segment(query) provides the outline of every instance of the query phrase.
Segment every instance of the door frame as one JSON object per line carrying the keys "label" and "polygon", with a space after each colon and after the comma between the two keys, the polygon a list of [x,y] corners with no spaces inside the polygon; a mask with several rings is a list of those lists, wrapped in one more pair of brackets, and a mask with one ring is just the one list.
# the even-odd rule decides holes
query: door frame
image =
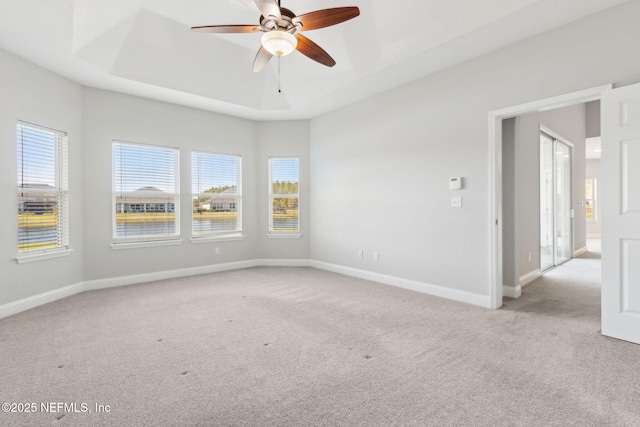
{"label": "door frame", "polygon": [[488,112],[489,165],[489,213],[490,227],[489,246],[490,277],[489,284],[490,308],[496,309],[502,306],[503,290],[502,265],[503,267],[502,228],[503,219],[502,214],[502,120],[518,116],[526,113],[541,112],[573,105],[580,104],[600,99],[602,93],[612,89],[613,83],[600,86],[505,108]]}

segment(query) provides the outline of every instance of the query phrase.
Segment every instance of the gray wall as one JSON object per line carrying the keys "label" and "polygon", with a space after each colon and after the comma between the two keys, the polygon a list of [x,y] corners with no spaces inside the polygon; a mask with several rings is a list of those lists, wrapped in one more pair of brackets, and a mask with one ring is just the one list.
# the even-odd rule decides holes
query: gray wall
{"label": "gray wall", "polygon": [[[6,141],[15,141],[16,121],[23,120],[65,131],[69,134],[70,206],[70,245],[73,250],[70,256],[18,265],[15,261],[17,241],[15,227],[17,216],[14,203],[4,203],[1,208],[0,235],[7,236],[0,245],[4,260],[0,271],[0,304],[6,303],[84,281],[262,258],[309,259],[309,226],[311,214],[309,192],[309,121],[261,123],[92,88],[85,88],[0,50],[0,59],[4,74],[0,86],[5,101],[0,108],[0,125]],[[180,148],[181,233],[183,242],[179,245],[112,250],[111,161],[111,144],[113,140],[147,143]],[[243,160],[243,239],[239,241],[223,241],[197,244],[190,241],[190,150],[200,150],[241,155]],[[299,239],[267,239],[268,197],[268,158],[272,156],[299,156],[301,161],[301,224],[303,237]],[[8,200],[16,200],[16,144],[2,144],[2,186]],[[214,247],[220,247],[220,255],[214,255]]]}
{"label": "gray wall", "polygon": [[[310,223],[311,210],[309,192],[309,121],[291,121],[289,122],[263,122],[258,125],[259,142],[257,146],[259,165],[259,173],[257,177],[259,182],[258,217],[258,231],[259,253],[261,258],[276,259],[309,259]],[[276,238],[268,238],[268,212],[269,208],[268,199],[268,158],[280,156],[298,156],[300,160],[299,208],[301,238],[290,239]]]}
{"label": "gray wall", "polygon": [[[0,305],[12,301],[80,282],[83,276],[83,214],[81,198],[83,192],[82,177],[83,173],[82,108],[82,91],[80,86],[8,53],[0,50],[0,67],[2,75],[0,79],[0,147],[0,191],[3,201],[0,205],[0,299]],[[18,265],[15,260],[17,253],[17,211],[16,207],[17,189],[16,183],[17,169],[16,125],[18,120],[24,121],[67,132],[68,138],[70,245],[73,251],[69,256]]]}
{"label": "gray wall", "polygon": [[601,136],[601,128],[600,107],[600,100],[585,103],[586,109],[586,138],[598,137]]}
{"label": "gray wall", "polygon": [[[98,279],[251,259],[257,257],[257,210],[254,203],[257,197],[257,165],[256,152],[257,124],[250,121],[102,90],[86,88],[83,95],[84,125],[84,163],[85,167],[83,200],[85,216],[85,280]],[[112,214],[111,199],[112,183],[111,146],[113,140],[161,145],[180,148],[180,183],[182,212],[180,224],[183,243],[177,246],[151,247],[116,250],[112,249]],[[191,150],[202,150],[242,156],[243,218],[244,239],[239,241],[191,244],[190,214]],[[214,246],[220,247],[220,255],[214,255]]]}
{"label": "gray wall", "polygon": [[[489,244],[492,228],[489,213],[489,157],[487,123],[489,111],[613,82],[620,86],[640,81],[640,56],[634,54],[640,34],[637,18],[640,14],[640,2],[631,2],[430,76],[311,121],[311,182],[312,226],[311,257],[316,260],[393,275],[485,295],[489,292]],[[457,175],[466,177],[466,189],[456,193],[464,197],[462,209],[449,208],[448,178]],[[374,249],[380,251],[380,262],[374,262],[366,254]],[[365,259],[357,259],[357,249],[365,250]]]}
{"label": "gray wall", "polygon": [[[4,52],[0,52],[2,106],[0,110],[0,128],[4,141],[15,141],[15,123],[18,118],[69,132],[70,152],[71,246],[75,251],[68,257],[17,265],[13,259],[16,253],[16,206],[10,202],[0,205],[0,255],[0,304],[87,280],[264,257],[309,258],[489,295],[489,243],[492,229],[489,214],[489,154],[487,136],[487,113],[492,110],[612,82],[620,86],[640,81],[640,55],[633,55],[640,35],[640,2],[634,1],[446,70],[307,122],[260,123],[99,90],[83,88]],[[245,240],[219,243],[223,253],[216,257],[212,254],[213,244],[191,244],[187,218],[183,217],[183,245],[118,251],[111,250],[111,140],[117,139],[181,147],[182,206],[188,206],[188,150],[200,148],[243,155]],[[272,155],[302,155],[302,188],[309,191],[301,196],[303,238],[284,242],[266,239],[266,158]],[[16,143],[0,144],[0,186],[8,201],[15,200]],[[454,192],[447,188],[451,176],[464,176],[465,189]],[[451,195],[463,196],[462,209],[449,208]],[[372,261],[372,251],[380,252],[380,261]],[[356,257],[359,249],[366,251],[364,259]]]}
{"label": "gray wall", "polygon": [[[586,224],[584,207],[577,202],[584,199],[586,103],[540,113],[523,115],[516,119],[515,172],[515,225],[516,235],[515,249],[516,279],[539,268],[540,264],[540,142],[539,132],[541,125],[552,131],[574,145],[572,152],[572,205],[575,211],[573,223],[573,252],[586,246]],[[504,281],[504,285],[515,286],[519,282],[511,283]],[[529,252],[532,256],[529,262]]]}
{"label": "gray wall", "polygon": [[[85,225],[86,244],[85,265],[85,280],[113,277],[261,258],[308,258],[308,236],[298,239],[267,239],[268,170],[267,159],[271,156],[301,156],[301,203],[302,227],[308,227],[310,211],[308,193],[308,122],[280,122],[260,123],[126,95],[93,89],[84,89],[85,186],[96,190],[86,192],[83,199],[86,218],[91,218]],[[111,210],[111,164],[103,159],[111,159],[111,143],[113,139],[180,147],[181,165],[181,231],[183,242],[180,246],[152,247],[117,250],[112,249]],[[243,239],[239,241],[224,241],[205,243],[191,243],[190,238],[190,184],[191,178],[190,153],[193,149],[242,155],[243,219]],[[220,255],[214,255],[214,247],[220,247]]]}
{"label": "gray wall", "polygon": [[517,233],[516,224],[516,139],[516,118],[502,120],[502,224],[503,240],[502,244],[503,256],[503,284],[509,286],[515,286],[518,282],[518,278],[516,268],[516,237]]}

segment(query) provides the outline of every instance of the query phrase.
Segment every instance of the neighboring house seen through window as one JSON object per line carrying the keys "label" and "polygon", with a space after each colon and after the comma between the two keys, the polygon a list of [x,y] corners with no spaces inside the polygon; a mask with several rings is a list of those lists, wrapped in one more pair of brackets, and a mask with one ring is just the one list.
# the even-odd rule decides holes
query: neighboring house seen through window
{"label": "neighboring house seen through window", "polygon": [[159,240],[175,239],[179,237],[179,177],[178,173],[179,157],[178,149],[169,147],[114,141],[112,145],[113,155],[113,235],[115,243],[128,242],[141,242]]}
{"label": "neighboring house seen through window", "polygon": [[192,201],[193,205],[192,228],[193,237],[197,238],[240,233],[242,229],[241,208],[242,204],[241,169],[241,156],[220,154],[198,151],[192,151]]}
{"label": "neighboring house seen through window", "polygon": [[67,137],[66,133],[30,124],[19,122],[17,126],[17,135],[18,239],[18,251],[34,253],[54,250],[67,249],[69,244],[68,209]]}

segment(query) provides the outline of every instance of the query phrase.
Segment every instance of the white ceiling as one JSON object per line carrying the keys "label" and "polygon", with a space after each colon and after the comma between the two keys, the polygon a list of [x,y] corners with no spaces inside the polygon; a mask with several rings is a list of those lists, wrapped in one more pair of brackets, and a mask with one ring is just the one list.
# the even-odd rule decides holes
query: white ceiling
{"label": "white ceiling", "polygon": [[260,34],[203,34],[190,31],[190,26],[229,24],[258,24],[259,12],[251,0],[3,0],[0,4],[0,47],[83,85],[117,91],[257,120],[310,118],[549,30],[628,0],[405,0],[383,1],[341,0],[282,0],[282,5],[300,15],[314,10],[342,6],[359,6],[361,13],[359,17],[336,26],[305,32],[306,36],[322,46],[338,63],[334,68],[327,68],[296,52],[281,59],[282,94],[278,93],[277,61],[273,59],[259,75],[252,72],[252,63],[260,44]]}

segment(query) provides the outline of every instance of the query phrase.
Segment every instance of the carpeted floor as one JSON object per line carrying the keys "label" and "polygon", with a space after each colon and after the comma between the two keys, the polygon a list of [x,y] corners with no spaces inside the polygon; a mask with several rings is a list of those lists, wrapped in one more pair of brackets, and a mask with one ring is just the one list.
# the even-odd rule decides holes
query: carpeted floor
{"label": "carpeted floor", "polygon": [[[0,402],[37,403],[37,413],[0,413],[0,425],[147,426],[640,426],[640,346],[599,335],[599,295],[596,259],[587,257],[573,260],[526,287],[520,300],[507,300],[502,310],[489,310],[310,268],[257,268],[88,292],[0,320]],[[78,412],[42,412],[42,403],[76,403]],[[110,412],[95,412],[95,405],[109,405]]]}

